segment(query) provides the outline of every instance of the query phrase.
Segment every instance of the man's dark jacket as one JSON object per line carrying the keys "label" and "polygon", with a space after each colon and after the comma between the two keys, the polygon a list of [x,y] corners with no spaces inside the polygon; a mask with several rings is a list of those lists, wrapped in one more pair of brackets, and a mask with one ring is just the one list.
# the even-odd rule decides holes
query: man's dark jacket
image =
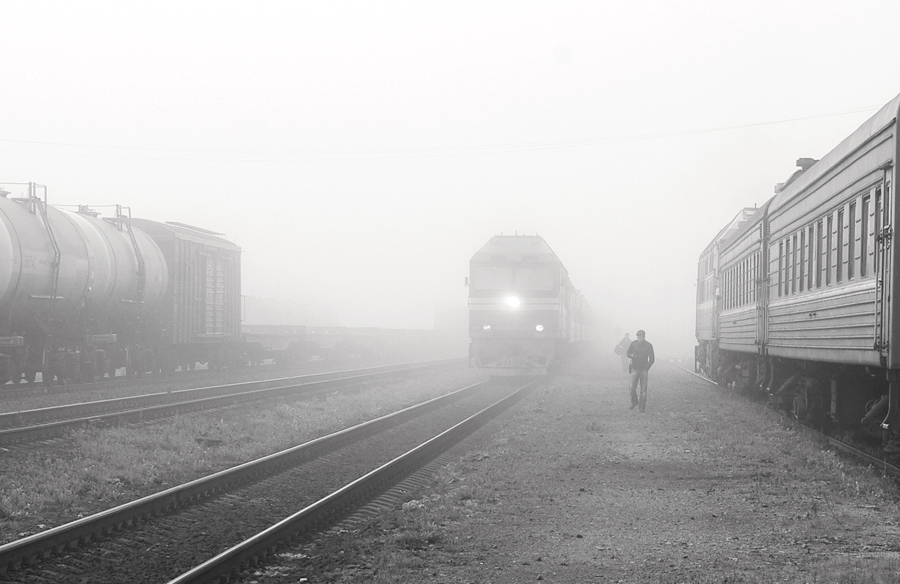
{"label": "man's dark jacket", "polygon": [[652,344],[644,340],[639,339],[632,342],[628,348],[627,355],[631,360],[631,370],[649,370],[655,361],[655,357]]}

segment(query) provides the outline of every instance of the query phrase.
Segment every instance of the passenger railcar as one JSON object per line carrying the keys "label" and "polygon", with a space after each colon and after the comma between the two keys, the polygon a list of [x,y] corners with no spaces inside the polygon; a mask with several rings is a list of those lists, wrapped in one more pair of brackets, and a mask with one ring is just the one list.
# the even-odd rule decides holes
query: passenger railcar
{"label": "passenger railcar", "polygon": [[[883,108],[820,160],[799,159],[799,168],[742,227],[719,234],[702,254],[698,274],[698,333],[697,366],[719,382],[742,388],[757,387],[767,390],[775,400],[800,418],[824,424],[859,424],[859,420],[881,423],[887,450],[900,451],[900,275],[895,267],[900,259],[892,242],[893,227],[899,221],[893,186],[900,145],[897,138],[900,95]],[[713,298],[708,296],[710,278],[715,280]],[[710,269],[709,256],[718,258]],[[701,329],[700,321],[713,323]],[[707,315],[712,302],[713,317]]]}
{"label": "passenger railcar", "polygon": [[558,366],[573,344],[588,340],[589,305],[572,284],[563,264],[545,241],[539,236],[516,235],[492,237],[470,260],[469,299],[470,362],[493,375],[503,376],[522,375],[544,375]]}
{"label": "passenger railcar", "polygon": [[718,339],[718,283],[717,278],[719,262],[719,243],[730,237],[747,222],[750,217],[758,213],[758,208],[745,208],[727,225],[723,228],[701,254],[698,268],[696,324],[696,336],[698,340],[695,358],[696,370],[708,375],[710,371],[710,364],[717,361]]}

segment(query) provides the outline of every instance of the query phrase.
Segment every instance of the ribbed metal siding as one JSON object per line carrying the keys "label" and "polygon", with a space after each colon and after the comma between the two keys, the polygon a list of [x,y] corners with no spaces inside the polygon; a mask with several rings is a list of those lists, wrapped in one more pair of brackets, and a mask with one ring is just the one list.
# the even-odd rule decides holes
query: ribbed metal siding
{"label": "ribbed metal siding", "polygon": [[857,364],[879,365],[879,353],[874,349],[876,330],[876,313],[875,309],[876,293],[874,280],[867,280],[857,284],[836,289],[824,293],[801,296],[772,303],[769,308],[768,349],[770,355]]}
{"label": "ribbed metal siding", "polygon": [[721,313],[719,320],[719,348],[744,352],[757,352],[757,326],[756,307],[752,305]]}

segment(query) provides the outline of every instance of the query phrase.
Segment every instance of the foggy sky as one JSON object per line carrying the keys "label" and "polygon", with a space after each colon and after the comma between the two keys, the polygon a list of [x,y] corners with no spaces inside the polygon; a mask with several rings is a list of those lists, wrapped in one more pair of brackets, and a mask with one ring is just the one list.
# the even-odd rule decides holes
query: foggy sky
{"label": "foggy sky", "polygon": [[704,246],[743,207],[763,204],[802,157],[820,158],[900,91],[890,30],[876,24],[898,22],[897,2],[748,1],[631,2],[439,2],[97,3],[4,3],[0,8],[2,89],[0,93],[0,181],[45,183],[52,204],[123,204],[137,217],[191,224],[223,233],[243,249],[243,294],[291,300],[339,322],[299,323],[431,329],[435,306],[465,306],[468,260],[492,235],[518,232],[544,236],[601,319],[603,335],[643,328],[661,356],[688,356],[693,351],[696,262]]}

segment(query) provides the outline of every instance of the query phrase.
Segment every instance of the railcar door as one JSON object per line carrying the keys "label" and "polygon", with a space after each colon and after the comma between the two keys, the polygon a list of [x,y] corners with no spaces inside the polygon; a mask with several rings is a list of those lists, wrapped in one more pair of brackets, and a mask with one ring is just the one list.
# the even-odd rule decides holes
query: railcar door
{"label": "railcar door", "polygon": [[874,206],[875,232],[877,236],[875,265],[877,273],[875,328],[874,346],[880,352],[882,363],[886,364],[888,357],[888,349],[887,336],[890,330],[890,293],[892,273],[891,250],[892,233],[890,184],[890,168],[886,172],[886,179],[882,186],[876,188]]}
{"label": "railcar door", "polygon": [[768,269],[768,217],[765,217],[759,227],[759,249],[753,260],[752,284],[754,288],[754,295],[757,323],[756,342],[760,355],[765,355],[765,346],[768,334],[767,327]]}

